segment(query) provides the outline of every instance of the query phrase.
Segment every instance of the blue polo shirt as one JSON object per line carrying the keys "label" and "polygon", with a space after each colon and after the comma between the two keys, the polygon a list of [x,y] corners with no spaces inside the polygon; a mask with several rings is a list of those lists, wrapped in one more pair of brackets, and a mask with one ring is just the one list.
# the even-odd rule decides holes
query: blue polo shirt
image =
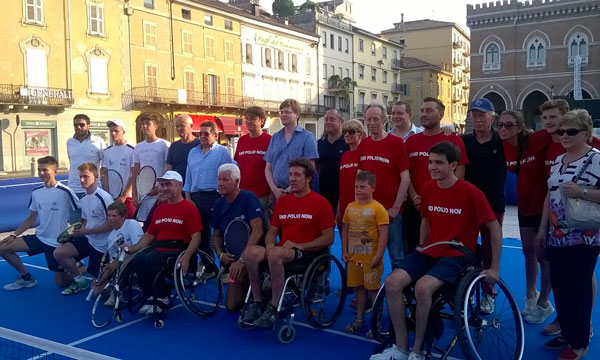
{"label": "blue polo shirt", "polygon": [[201,145],[196,146],[189,152],[188,157],[185,181],[182,190],[186,192],[209,191],[217,189],[218,168],[223,164],[232,162],[231,156],[229,151],[226,147],[214,142],[211,146],[209,150],[204,154],[201,149]]}
{"label": "blue polo shirt", "polygon": [[200,145],[200,141],[198,138],[194,138],[194,140],[189,143],[184,143],[180,140],[172,143],[169,149],[166,162],[173,167],[173,170],[177,171],[182,177],[185,181],[186,177],[187,161],[189,153],[193,148]]}
{"label": "blue polo shirt", "polygon": [[303,158],[311,160],[319,158],[315,136],[311,132],[306,130],[298,124],[288,144],[285,138],[285,128],[283,128],[272,136],[270,143],[264,157],[265,161],[271,164],[274,181],[277,187],[286,189],[289,185],[289,161],[298,158]]}

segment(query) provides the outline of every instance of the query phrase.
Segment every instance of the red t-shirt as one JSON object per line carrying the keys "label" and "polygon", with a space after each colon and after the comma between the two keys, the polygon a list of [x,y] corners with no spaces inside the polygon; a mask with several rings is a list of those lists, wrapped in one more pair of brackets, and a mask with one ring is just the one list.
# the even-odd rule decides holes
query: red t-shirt
{"label": "red t-shirt", "polygon": [[310,242],[321,236],[321,232],[326,229],[335,226],[335,221],[332,207],[327,199],[311,190],[308,194],[302,197],[297,197],[293,194],[286,195],[278,199],[274,207],[273,214],[271,220],[271,225],[279,229],[279,241],[277,245],[282,245],[288,240],[298,243],[305,243]]}
{"label": "red t-shirt", "polygon": [[[497,219],[482,191],[472,184],[462,179],[458,179],[454,185],[446,189],[440,188],[436,181],[430,180],[423,185],[421,204],[421,216],[429,220],[430,228],[430,234],[423,247],[436,242],[455,239],[468,247],[470,251],[474,253],[481,225]],[[439,245],[426,250],[423,253],[435,258],[460,256],[464,254],[448,245]]]}
{"label": "red t-shirt", "polygon": [[[559,142],[550,141],[550,143],[546,151],[545,158],[545,163],[546,177],[549,177],[551,167],[558,156],[562,155],[566,152],[560,141]],[[592,137],[591,145],[595,148],[600,150],[600,139],[596,138],[597,137]]]}
{"label": "red t-shirt", "polygon": [[[178,203],[172,204],[165,202],[161,204],[156,208],[152,217],[151,223],[147,231],[150,234],[156,236],[154,241],[177,240],[181,241],[185,244],[189,244],[192,234],[199,232],[203,230],[200,214],[196,206],[190,202],[184,199]],[[172,249],[158,247],[156,250],[161,251],[172,250]]]}
{"label": "red t-shirt", "polygon": [[340,161],[340,173],[339,180],[340,188],[339,207],[338,212],[343,215],[348,204],[355,201],[354,188],[356,176],[358,170],[359,156],[358,149],[351,151],[347,151],[342,154]]}
{"label": "red t-shirt", "polygon": [[[551,140],[549,133],[545,130],[539,130],[530,135],[528,140],[527,147],[523,152],[521,156],[517,187],[517,195],[518,211],[521,215],[528,216],[534,216],[541,215],[543,210],[543,205],[547,192],[547,179],[544,162],[546,151]],[[519,151],[519,147],[510,145],[507,141],[503,141],[503,145],[507,167],[511,171],[516,172],[517,159]]]}
{"label": "red t-shirt", "polygon": [[405,170],[409,169],[409,164],[404,143],[401,138],[389,134],[383,139],[375,142],[370,136],[362,141],[357,149],[359,156],[359,169],[373,172],[376,176],[376,186],[374,194],[374,199],[383,205],[387,210],[393,206],[396,199],[400,182],[400,173]]}
{"label": "red t-shirt", "polygon": [[265,172],[266,162],[263,158],[271,139],[271,135],[264,131],[259,137],[251,138],[250,135],[245,135],[239,138],[234,159],[239,164],[241,175],[240,188],[246,190],[252,191],[258,198],[269,196],[271,192],[265,176]]}
{"label": "red t-shirt", "polygon": [[463,140],[458,136],[453,134],[447,136],[442,133],[431,136],[427,136],[422,132],[409,137],[406,142],[406,149],[410,163],[411,182],[417,194],[422,195],[421,190],[424,184],[431,179],[431,176],[428,167],[429,151],[432,146],[443,141],[448,141],[458,146],[461,154],[458,165],[467,165],[469,162]]}

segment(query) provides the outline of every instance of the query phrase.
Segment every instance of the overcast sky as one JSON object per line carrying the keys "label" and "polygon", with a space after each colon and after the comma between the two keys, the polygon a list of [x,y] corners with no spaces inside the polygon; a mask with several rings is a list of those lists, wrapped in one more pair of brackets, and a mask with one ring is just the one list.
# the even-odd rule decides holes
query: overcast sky
{"label": "overcast sky", "polygon": [[[430,19],[444,21],[455,22],[469,34],[469,30],[466,25],[466,3],[479,3],[483,1],[451,0],[353,0],[353,12],[357,26],[374,33],[379,33],[383,30],[388,29],[393,27],[393,23],[400,22],[401,14],[404,13],[404,21],[410,21],[424,19]],[[260,0],[260,5],[271,13],[272,0]],[[305,0],[293,0],[296,5],[302,4]],[[321,0],[312,0],[318,2]]]}

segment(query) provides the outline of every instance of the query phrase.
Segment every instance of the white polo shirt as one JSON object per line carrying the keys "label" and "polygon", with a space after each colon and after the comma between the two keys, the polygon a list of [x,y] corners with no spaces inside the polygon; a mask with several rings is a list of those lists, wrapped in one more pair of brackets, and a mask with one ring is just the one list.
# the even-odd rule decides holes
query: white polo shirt
{"label": "white polo shirt", "polygon": [[58,246],[57,238],[62,231],[68,226],[69,215],[71,210],[78,209],[80,205],[79,200],[72,190],[59,182],[55,186],[51,187],[42,186],[36,188],[32,191],[29,206],[29,210],[37,213],[39,224],[35,232],[38,239],[45,244],[54,247]]}
{"label": "white polo shirt", "polygon": [[70,163],[68,181],[68,186],[76,193],[85,193],[85,189],[82,188],[79,177],[79,171],[76,169],[82,164],[88,162],[94,163],[99,170],[102,162],[102,152],[107,147],[103,139],[90,133],[90,136],[81,142],[74,137],[67,139],[67,151]]}
{"label": "white polo shirt", "polygon": [[143,234],[142,228],[136,220],[131,219],[127,219],[124,223],[119,229],[113,230],[109,233],[108,237],[108,241],[109,255],[111,260],[117,257],[117,249],[112,247],[116,240],[119,235],[122,235],[124,239],[124,245],[131,246],[135,245],[139,241]]}
{"label": "white polo shirt", "polygon": [[[103,224],[106,222],[107,208],[113,201],[112,197],[105,191],[99,188],[97,188],[95,192],[91,194],[86,194],[80,201],[82,213],[81,217],[86,220],[86,228],[94,228]],[[108,247],[108,236],[109,232],[86,235],[89,243],[99,252],[104,253]]]}
{"label": "white polo shirt", "polygon": [[[123,181],[123,186],[126,186],[131,176],[131,169],[133,166],[133,157],[134,147],[127,143],[123,145],[112,145],[104,149],[102,156],[102,163],[103,167],[109,169],[117,171],[120,175]],[[131,190],[126,195],[127,197],[131,197]],[[109,187],[112,188],[114,184],[109,183]]]}
{"label": "white polo shirt", "polygon": [[134,164],[139,163],[140,165],[140,169],[146,166],[150,166],[154,168],[157,177],[163,176],[165,168],[170,142],[160,138],[158,139],[152,142],[144,141],[136,144],[133,154],[133,160]]}

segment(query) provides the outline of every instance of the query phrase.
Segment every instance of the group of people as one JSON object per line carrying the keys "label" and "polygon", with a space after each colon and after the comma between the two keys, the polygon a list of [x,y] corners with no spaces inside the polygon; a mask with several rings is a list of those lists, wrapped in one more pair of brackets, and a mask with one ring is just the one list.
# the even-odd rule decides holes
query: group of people
{"label": "group of people", "polygon": [[[75,135],[67,143],[70,165],[68,187],[56,181],[57,161],[51,157],[38,159],[38,173],[44,185],[32,192],[29,216],[13,233],[0,242],[0,255],[20,273],[18,279],[3,289],[14,290],[38,284],[15,253],[44,254],[66,296],[86,289],[89,285],[77,261],[89,256],[87,273],[97,277],[102,256],[120,234],[125,236],[128,253],[137,253],[133,267],[141,275],[143,290],[157,295],[143,312],[163,311],[170,291],[162,282],[157,290],[154,277],[170,259],[185,251],[181,264],[186,271],[197,248],[216,256],[230,271],[226,303],[228,311],[239,311],[249,286],[253,297],[241,320],[268,329],[276,322],[278,300],[283,289],[285,263],[307,264],[333,244],[335,225],[341,231],[342,259],[348,263],[348,286],[356,288],[356,319],[345,328],[351,334],[364,328],[367,303],[381,285],[386,247],[394,270],[385,280],[389,311],[396,332],[396,344],[371,359],[423,359],[423,343],[432,294],[444,284],[457,282],[467,261],[463,254],[449,246],[429,246],[441,241],[457,240],[474,252],[480,234],[483,251],[482,264],[488,285],[484,290],[481,311],[494,312],[494,282],[498,280],[505,203],[504,184],[507,169],[518,174],[518,207],[527,286],[525,321],[541,324],[554,310],[547,299],[554,288],[558,318],[543,331],[558,336],[547,345],[562,349],[559,359],[574,359],[584,356],[589,342],[591,310],[595,295],[595,281],[592,276],[600,244],[599,230],[565,228],[562,195],[600,202],[600,156],[594,156],[591,119],[585,110],[569,111],[567,102],[552,100],[541,105],[544,129],[529,134],[519,111],[503,111],[496,126],[494,105],[486,98],[474,99],[469,109],[474,131],[461,137],[440,126],[446,108],[437,98],[425,98],[419,108],[421,128],[411,122],[413,111],[409,102],[399,101],[391,108],[392,131],[386,132],[387,107],[375,102],[366,107],[364,121],[343,119],[340,110],[327,110],[324,119],[324,135],[318,140],[299,124],[300,108],[297,101],[289,98],[280,104],[281,129],[272,135],[263,131],[267,114],[259,107],[249,107],[244,114],[248,133],[240,138],[233,159],[227,148],[219,144],[216,123],[209,121],[202,122],[198,139],[193,133],[191,116],[177,115],[174,124],[180,139],[172,144],[156,136],[158,121],[154,114],[143,114],[140,119],[145,139],[134,147],[125,142],[126,125],[120,120],[107,121],[113,144],[109,147],[89,132],[89,118],[81,113],[74,118]],[[223,245],[227,227],[233,220],[244,220],[249,230],[248,242],[241,254],[233,254]],[[417,303],[415,343],[409,352],[403,291],[414,283]],[[143,199],[138,197],[135,178],[144,166],[151,166],[157,175],[157,186]],[[118,171],[124,183],[122,192],[115,200],[99,186],[99,176],[109,170]],[[268,262],[272,289],[272,299],[263,299],[259,265]],[[72,242],[58,244],[57,237],[63,228],[81,218]],[[34,235],[21,236],[38,218],[40,222]],[[577,184],[571,179],[585,163],[587,167]],[[542,288],[538,294],[535,286],[539,266]],[[146,223],[143,230],[138,223],[130,218]]]}

